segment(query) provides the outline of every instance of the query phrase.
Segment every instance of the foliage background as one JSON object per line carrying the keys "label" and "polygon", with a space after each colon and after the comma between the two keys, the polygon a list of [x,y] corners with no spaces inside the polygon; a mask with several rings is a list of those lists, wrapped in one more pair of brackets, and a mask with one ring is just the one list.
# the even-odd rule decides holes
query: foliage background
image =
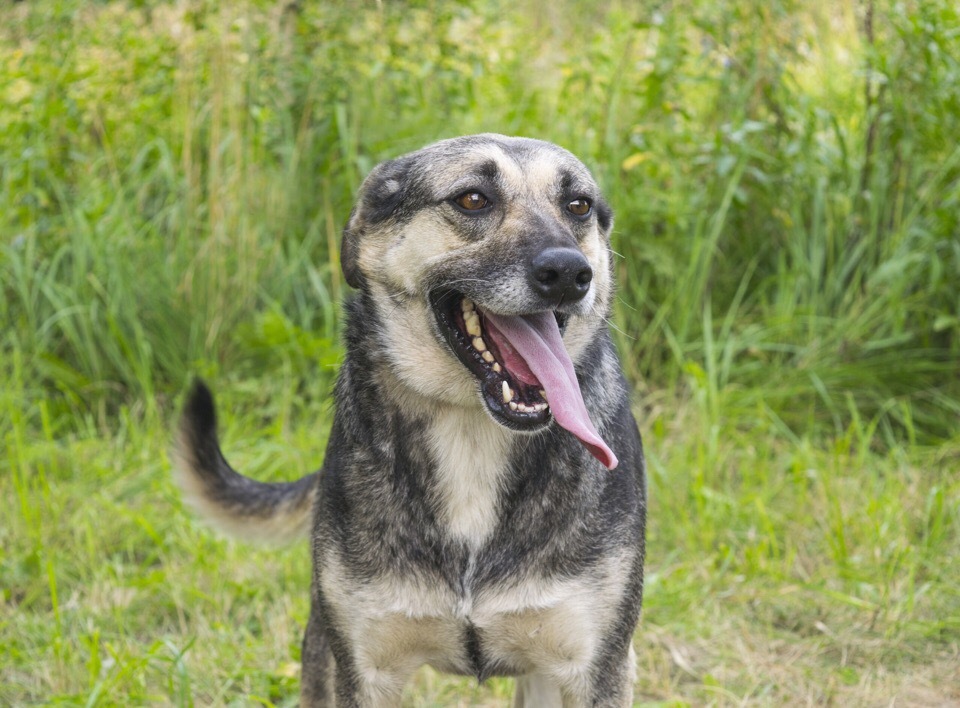
{"label": "foliage background", "polygon": [[[216,539],[183,509],[169,478],[166,450],[179,396],[194,373],[212,380],[224,409],[224,446],[239,468],[262,479],[293,478],[319,464],[330,420],[329,394],[340,356],[338,237],[359,181],[375,163],[444,137],[488,130],[558,141],[590,164],[617,212],[614,240],[620,289],[613,320],[651,460],[651,526],[645,618],[637,638],[639,703],[839,703],[845,705],[960,703],[960,434],[960,146],[960,15],[951,0],[833,4],[819,0],[626,2],[218,2],[214,0],[59,2],[0,5],[0,439],[0,703],[295,703],[309,576],[303,547],[265,552]],[[424,669],[405,699],[409,705],[506,704],[511,682],[447,679]]]}

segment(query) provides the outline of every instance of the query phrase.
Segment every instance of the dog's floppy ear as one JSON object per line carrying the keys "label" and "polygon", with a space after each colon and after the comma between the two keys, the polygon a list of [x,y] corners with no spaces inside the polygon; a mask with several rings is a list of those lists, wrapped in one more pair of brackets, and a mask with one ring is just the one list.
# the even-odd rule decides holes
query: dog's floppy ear
{"label": "dog's floppy ear", "polygon": [[357,200],[344,231],[340,253],[341,267],[348,285],[358,289],[364,289],[366,285],[365,277],[360,268],[359,262],[361,242],[366,233],[378,224],[394,216],[404,200],[406,194],[411,162],[407,157],[384,162],[374,168],[362,183]]}
{"label": "dog's floppy ear", "polygon": [[358,207],[353,207],[347,224],[344,229],[340,251],[341,268],[348,284],[355,289],[364,289],[365,281],[358,265],[359,252],[360,226],[358,222]]}

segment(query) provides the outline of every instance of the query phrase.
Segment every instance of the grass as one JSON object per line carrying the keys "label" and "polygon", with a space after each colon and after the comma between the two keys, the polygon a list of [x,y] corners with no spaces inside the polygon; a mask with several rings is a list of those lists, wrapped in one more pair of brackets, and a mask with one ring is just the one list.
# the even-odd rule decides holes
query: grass
{"label": "grass", "polygon": [[[616,210],[619,296],[613,321],[649,454],[651,497],[647,594],[638,647],[637,702],[642,705],[756,704],[937,705],[960,703],[960,289],[960,149],[960,40],[956,7],[946,0],[841,8],[827,3],[749,2],[730,7],[690,0],[639,10],[632,4],[449,3],[281,5],[266,2],[96,3],[63,2],[6,4],[0,13],[0,440],[0,704],[295,704],[309,574],[305,546],[265,551],[219,539],[190,517],[171,484],[167,451],[179,396],[193,373],[212,380],[224,407],[224,446],[239,468],[261,479],[291,479],[319,465],[331,416],[329,396],[340,357],[338,239],[360,179],[374,163],[442,137],[487,129],[559,141],[591,164]],[[495,679],[482,686],[423,670],[406,696],[406,705],[508,705],[511,681]]]}

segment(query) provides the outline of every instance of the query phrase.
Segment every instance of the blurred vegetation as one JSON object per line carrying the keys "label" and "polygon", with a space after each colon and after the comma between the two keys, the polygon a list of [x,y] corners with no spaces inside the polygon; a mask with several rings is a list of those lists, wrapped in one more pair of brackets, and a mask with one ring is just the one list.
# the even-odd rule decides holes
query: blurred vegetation
{"label": "blurred vegetation", "polygon": [[336,267],[339,233],[359,181],[374,163],[442,137],[485,130],[542,137],[566,146],[593,166],[618,213],[614,247],[621,293],[614,319],[632,378],[657,390],[706,386],[718,409],[771,410],[794,430],[842,431],[854,415],[877,421],[888,444],[907,434],[932,441],[953,435],[960,408],[960,207],[960,74],[957,6],[946,0],[857,7],[791,2],[745,2],[731,8],[690,0],[638,8],[631,4],[378,3],[355,7],[353,3],[45,3],[4,9],[0,157],[4,359],[16,350],[34,401],[50,397],[67,414],[106,412],[129,400],[154,401],[182,386],[190,370],[227,373],[290,365],[306,378],[316,375],[316,363],[336,361],[336,320],[343,287]]}
{"label": "blurred vegetation", "polygon": [[[959,648],[960,436],[960,11],[954,0],[840,3],[792,0],[613,2],[276,2],[59,0],[0,4],[0,440],[0,649],[0,704],[57,699],[84,704],[250,700],[291,704],[309,579],[303,553],[257,554],[214,540],[179,508],[164,453],[177,398],[194,373],[216,381],[231,458],[260,478],[292,478],[317,464],[329,424],[331,386],[342,353],[338,340],[339,303],[348,294],[338,270],[339,238],[358,185],[373,164],[444,137],[486,131],[544,138],[568,147],[594,170],[614,208],[619,295],[612,320],[649,448],[652,504],[646,619],[638,638],[638,695],[663,701],[878,704],[897,694],[909,705],[960,701]],[[444,705],[465,695],[502,705],[510,685],[495,680],[489,689],[420,678],[415,705]]]}

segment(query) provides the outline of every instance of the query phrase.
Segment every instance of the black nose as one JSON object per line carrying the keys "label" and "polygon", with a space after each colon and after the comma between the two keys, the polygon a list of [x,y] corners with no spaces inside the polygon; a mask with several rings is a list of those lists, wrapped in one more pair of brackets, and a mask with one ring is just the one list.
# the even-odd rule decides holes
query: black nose
{"label": "black nose", "polygon": [[592,270],[584,255],[577,248],[563,247],[551,247],[539,252],[531,261],[529,271],[529,282],[534,291],[551,300],[566,302],[574,302],[584,297],[589,289],[592,278]]}

